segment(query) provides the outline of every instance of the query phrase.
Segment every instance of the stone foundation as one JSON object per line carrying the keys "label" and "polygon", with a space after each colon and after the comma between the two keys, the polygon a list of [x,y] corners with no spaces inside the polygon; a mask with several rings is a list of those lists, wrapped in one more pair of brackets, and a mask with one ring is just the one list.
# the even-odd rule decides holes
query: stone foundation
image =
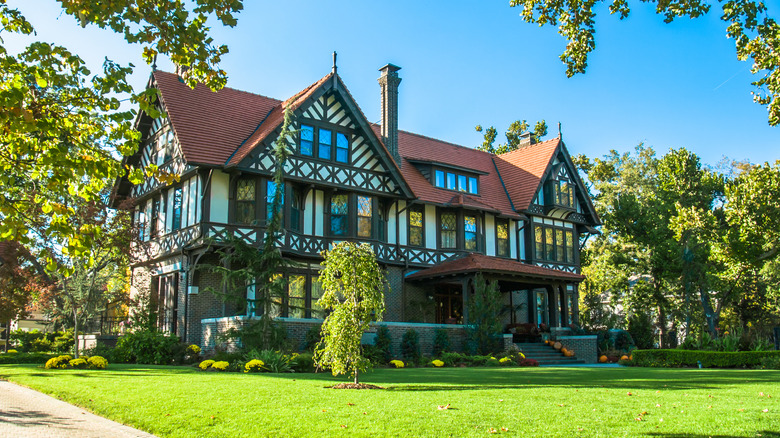
{"label": "stone foundation", "polygon": [[598,357],[597,335],[583,335],[581,336],[559,336],[555,339],[560,342],[563,347],[574,351],[577,358],[583,360],[587,363],[597,363]]}

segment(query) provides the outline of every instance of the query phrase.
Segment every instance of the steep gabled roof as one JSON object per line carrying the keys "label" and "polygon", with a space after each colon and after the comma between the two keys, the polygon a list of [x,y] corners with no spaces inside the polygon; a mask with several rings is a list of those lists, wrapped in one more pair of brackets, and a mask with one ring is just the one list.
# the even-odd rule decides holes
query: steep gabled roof
{"label": "steep gabled roof", "polygon": [[[403,131],[399,131],[398,141],[400,154],[402,157],[401,172],[416,196],[421,202],[472,208],[496,213],[513,218],[518,217],[505,193],[499,176],[496,172],[489,153],[458,145]],[[449,190],[436,187],[409,161],[426,161],[445,164],[474,170],[480,173],[479,182],[479,195],[457,193]],[[378,133],[380,129],[379,125],[374,125],[374,130]]]}
{"label": "steep gabled roof", "polygon": [[500,173],[507,191],[516,210],[520,211],[527,210],[530,206],[540,187],[557,151],[562,143],[560,137],[523,147],[517,150],[500,155],[494,156],[495,165]]}
{"label": "steep gabled roof", "polygon": [[470,273],[491,273],[524,277],[529,279],[546,280],[552,279],[574,281],[582,281],[585,277],[579,274],[545,268],[524,263],[514,260],[488,256],[476,253],[470,253],[463,257],[444,262],[430,268],[416,272],[407,276],[406,280],[423,280]]}
{"label": "steep gabled roof", "polygon": [[182,82],[176,74],[159,71],[153,71],[154,84],[160,91],[163,107],[167,112],[185,159],[190,163],[222,166],[241,143],[255,131],[259,124],[269,113],[272,109],[280,104],[279,100],[226,87],[216,92],[201,84],[192,89]]}

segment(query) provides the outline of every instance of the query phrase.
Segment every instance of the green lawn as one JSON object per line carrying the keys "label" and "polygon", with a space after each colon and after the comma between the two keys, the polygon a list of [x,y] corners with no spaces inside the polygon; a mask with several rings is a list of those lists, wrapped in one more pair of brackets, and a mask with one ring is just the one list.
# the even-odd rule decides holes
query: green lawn
{"label": "green lawn", "polygon": [[[491,427],[503,436],[555,436],[758,437],[780,437],[780,372],[752,370],[710,370],[626,368],[509,368],[381,369],[365,375],[363,381],[383,386],[384,390],[336,390],[324,388],[340,380],[324,374],[250,374],[197,372],[193,368],[113,365],[106,371],[63,370],[50,371],[27,365],[0,365],[0,377],[53,395],[107,417],[164,437],[279,436],[487,436]],[[452,409],[440,410],[437,406],[449,404]]]}

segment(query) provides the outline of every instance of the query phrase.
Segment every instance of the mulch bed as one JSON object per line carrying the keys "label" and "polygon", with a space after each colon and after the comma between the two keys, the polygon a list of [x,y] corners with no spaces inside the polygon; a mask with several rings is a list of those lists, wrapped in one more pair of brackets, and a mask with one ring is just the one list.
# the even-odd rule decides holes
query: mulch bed
{"label": "mulch bed", "polygon": [[341,383],[328,388],[335,389],[384,389],[384,388],[376,385],[361,383],[356,384],[354,383]]}

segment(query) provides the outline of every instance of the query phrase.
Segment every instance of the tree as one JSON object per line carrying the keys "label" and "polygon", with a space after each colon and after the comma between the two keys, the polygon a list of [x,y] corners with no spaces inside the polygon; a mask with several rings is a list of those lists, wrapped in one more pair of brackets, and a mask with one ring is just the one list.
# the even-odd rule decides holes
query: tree
{"label": "tree", "polygon": [[[534,130],[529,132],[530,126],[526,120],[517,120],[511,124],[505,134],[507,139],[507,143],[494,146],[497,134],[496,130],[492,125],[484,131],[483,138],[483,143],[476,149],[495,154],[501,154],[517,150],[525,137],[530,136],[531,143],[535,143],[540,141],[542,137],[546,136],[548,132],[548,128],[544,120],[537,122],[534,126]],[[480,125],[475,126],[476,131],[482,133],[484,128]]]}
{"label": "tree", "polygon": [[363,334],[369,327],[370,320],[381,320],[385,309],[384,296],[385,281],[371,246],[365,243],[358,245],[351,242],[340,242],[333,245],[332,249],[324,252],[323,269],[319,277],[324,292],[318,302],[319,306],[329,313],[322,325],[322,338],[315,352],[315,362],[321,367],[331,369],[334,376],[347,373],[353,376],[355,385],[359,384],[359,372],[369,368],[372,362],[363,356],[360,342]]}
{"label": "tree", "polygon": [[474,350],[483,355],[488,355],[494,353],[498,350],[498,336],[501,332],[501,321],[499,315],[503,306],[501,293],[497,282],[489,282],[479,273],[475,278],[474,285],[474,292],[468,302],[468,316],[467,327],[470,341]]}
{"label": "tree", "polygon": [[[749,58],[753,60],[752,74],[764,75],[752,83],[759,89],[753,93],[755,103],[768,106],[768,122],[773,126],[780,124],[780,25],[768,15],[766,6],[759,0],[717,0],[721,7],[721,20],[727,24],[726,35],[735,40],[737,58],[744,61]],[[596,10],[604,3],[608,4],[609,14],[617,14],[621,20],[629,16],[630,8],[628,0],[549,1],[543,0],[510,0],[510,6],[522,8],[521,15],[524,21],[542,26],[547,25],[558,26],[558,31],[567,41],[567,46],[560,58],[567,67],[566,73],[568,77],[585,72],[589,53],[595,49],[595,28]],[[664,22],[669,23],[679,17],[697,18],[710,12],[711,2],[704,0],[688,0],[672,1],[656,0],[656,12],[664,16]]]}
{"label": "tree", "polygon": [[[125,97],[155,118],[160,114],[155,110],[156,95],[153,89],[136,93],[126,80],[133,67],[124,67],[107,59],[102,74],[93,76],[79,56],[63,47],[36,41],[17,55],[10,54],[0,42],[0,190],[0,239],[17,241],[32,246],[36,239],[54,241],[74,254],[88,251],[93,233],[75,228],[69,219],[75,213],[67,199],[96,200],[103,189],[124,171],[115,156],[132,154],[138,147],[139,135],[133,128],[134,111],[121,109],[120,102]],[[223,25],[232,26],[237,22],[233,15],[242,8],[242,0],[197,0],[190,7],[179,1],[135,2],[96,2],[88,0],[59,0],[65,13],[77,17],[82,27],[91,24],[123,34],[128,43],[141,44],[145,61],[151,64],[157,55],[167,55],[176,64],[190,67],[185,78],[191,86],[200,81],[217,90],[226,83],[226,73],[216,67],[228,48],[215,45],[208,35],[210,17],[215,16]],[[20,12],[0,0],[0,20],[2,31],[27,35],[35,33],[33,27]],[[137,168],[130,174],[133,182],[139,182],[144,172]],[[28,231],[35,227],[43,234],[35,235]]]}

